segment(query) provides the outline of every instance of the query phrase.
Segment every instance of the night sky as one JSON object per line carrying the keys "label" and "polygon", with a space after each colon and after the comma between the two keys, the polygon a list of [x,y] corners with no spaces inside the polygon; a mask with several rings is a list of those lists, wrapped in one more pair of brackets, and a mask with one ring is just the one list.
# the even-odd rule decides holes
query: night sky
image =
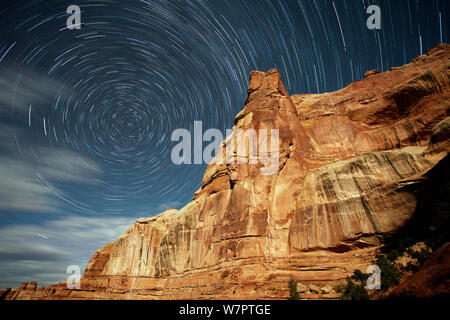
{"label": "night sky", "polygon": [[[17,286],[20,282],[35,280],[41,285],[59,282],[67,277],[65,268],[72,264],[84,266],[95,251],[127,229],[138,217],[149,217],[170,208],[179,209],[189,202],[200,185],[206,165],[174,165],[169,155],[176,142],[171,141],[171,133],[178,128],[192,130],[195,119],[203,122],[203,129],[216,128],[224,132],[233,125],[233,118],[244,106],[250,71],[277,68],[289,93],[319,93],[337,90],[362,77],[365,71],[377,68],[383,71],[404,64],[439,43],[449,41],[449,0],[406,1],[324,0],[273,1],[251,0],[169,1],[165,0],[55,1],[1,1],[0,17],[0,287]],[[81,29],[70,30],[66,28],[67,7],[72,4],[81,6]],[[381,7],[381,30],[368,30],[366,8],[373,3]]]}

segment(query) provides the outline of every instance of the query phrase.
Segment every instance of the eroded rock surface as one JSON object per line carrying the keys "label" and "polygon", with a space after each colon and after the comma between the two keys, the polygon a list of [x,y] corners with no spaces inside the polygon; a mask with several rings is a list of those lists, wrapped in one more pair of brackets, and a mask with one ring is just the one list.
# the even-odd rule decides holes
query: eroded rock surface
{"label": "eroded rock surface", "polygon": [[[412,216],[417,205],[411,186],[420,183],[422,176],[448,154],[449,146],[450,100],[450,46],[443,43],[405,65],[383,73],[369,72],[364,80],[354,82],[342,90],[321,94],[288,95],[277,70],[251,72],[246,107],[236,116],[234,130],[278,129],[279,153],[266,155],[273,162],[239,163],[252,161],[251,157],[233,144],[232,136],[224,140],[216,162],[208,166],[200,188],[190,203],[180,210],[171,209],[155,217],[139,219],[121,236],[96,252],[87,265],[79,290],[68,290],[64,282],[44,288],[32,283],[0,293],[6,299],[229,299],[280,298],[288,295],[287,282],[292,278],[311,288],[327,288],[327,297],[333,297],[331,287],[351,274],[355,268],[365,270],[379,249],[384,234],[398,231]],[[276,162],[275,174],[261,174],[262,170]],[[304,290],[308,297],[321,298],[323,293]],[[259,150],[256,158],[263,156]]]}

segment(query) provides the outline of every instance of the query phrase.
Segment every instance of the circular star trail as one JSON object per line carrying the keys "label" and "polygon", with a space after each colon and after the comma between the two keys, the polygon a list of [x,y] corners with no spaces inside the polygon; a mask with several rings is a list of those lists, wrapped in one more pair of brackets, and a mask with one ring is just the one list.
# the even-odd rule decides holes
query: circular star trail
{"label": "circular star trail", "polygon": [[[3,160],[21,164],[21,171],[10,175],[11,184],[25,178],[31,191],[20,196],[31,197],[36,195],[34,183],[44,186],[46,191],[39,190],[39,212],[48,208],[63,214],[150,216],[171,207],[180,208],[190,200],[201,183],[205,165],[174,165],[169,157],[175,142],[171,142],[171,133],[178,128],[185,128],[193,132],[193,121],[203,121],[203,130],[216,127],[224,132],[232,126],[234,116],[244,107],[249,71],[278,69],[289,93],[318,93],[340,89],[351,82],[363,78],[364,71],[377,68],[383,70],[406,63],[429,48],[448,39],[448,1],[326,1],[322,0],[294,1],[232,0],[210,1],[114,1],[76,1],[81,9],[81,29],[69,30],[66,26],[68,1],[26,1],[3,2],[0,11],[1,34],[0,43],[0,121],[2,128],[0,151]],[[368,30],[366,8],[372,3],[381,7],[382,21],[380,30]],[[34,209],[19,206],[4,209],[18,213]]]}

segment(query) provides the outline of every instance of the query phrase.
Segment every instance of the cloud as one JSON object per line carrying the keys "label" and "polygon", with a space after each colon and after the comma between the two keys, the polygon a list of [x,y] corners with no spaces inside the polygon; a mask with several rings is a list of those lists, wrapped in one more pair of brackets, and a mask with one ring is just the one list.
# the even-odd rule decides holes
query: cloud
{"label": "cloud", "polygon": [[31,225],[25,224],[0,227],[0,288],[15,287],[26,281],[37,281],[39,285],[47,285],[59,282],[67,278],[66,270],[69,265],[78,265],[83,270],[93,253],[108,243],[114,240],[132,225],[136,218],[124,217],[89,217],[70,216],[48,221],[41,225]]}
{"label": "cloud", "polygon": [[[101,168],[91,159],[67,148],[45,146],[38,143],[38,137],[30,135],[30,131],[22,128],[17,125],[6,124],[4,119],[0,119],[0,177],[0,211],[7,210],[42,212],[54,212],[62,201],[74,204],[57,185],[78,183],[83,184],[94,184],[95,180],[95,175],[101,173]],[[6,111],[2,114],[22,113],[28,114],[29,105],[35,106],[40,105],[44,108],[48,108],[57,97],[67,97],[70,91],[56,81],[49,78],[47,74],[37,71],[25,71],[21,66],[0,66],[0,111]]]}
{"label": "cloud", "polygon": [[62,84],[55,80],[48,77],[46,73],[42,72],[25,70],[19,66],[12,66],[0,66],[0,109],[8,110],[12,108],[16,112],[23,114],[27,113],[30,105],[34,105],[50,106],[53,100],[58,97],[67,98],[74,89],[65,88]]}
{"label": "cloud", "polygon": [[74,151],[63,148],[47,147],[32,144],[21,138],[23,134],[23,129],[0,123],[0,150],[3,154],[0,159],[0,210],[9,210],[43,212],[54,212],[62,200],[70,203],[63,191],[54,184],[65,183],[94,184],[96,180],[92,178],[102,172],[101,167],[93,160]]}

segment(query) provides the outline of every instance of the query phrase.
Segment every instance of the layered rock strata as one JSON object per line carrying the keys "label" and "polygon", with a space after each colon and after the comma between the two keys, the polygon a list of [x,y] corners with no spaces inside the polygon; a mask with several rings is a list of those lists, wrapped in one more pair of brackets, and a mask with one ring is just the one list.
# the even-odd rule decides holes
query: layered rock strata
{"label": "layered rock strata", "polygon": [[[115,241],[98,250],[87,264],[79,290],[69,290],[64,283],[43,288],[31,283],[1,293],[6,299],[231,299],[280,298],[288,295],[287,282],[292,278],[308,286],[331,288],[352,273],[355,268],[365,270],[379,249],[384,235],[395,232],[411,219],[417,204],[413,191],[428,171],[447,155],[449,148],[450,98],[450,45],[441,44],[404,66],[385,72],[368,72],[365,79],[354,82],[339,91],[321,94],[303,94],[289,96],[277,71],[252,71],[245,108],[235,117],[233,130],[278,129],[278,138],[268,143],[278,143],[279,151],[263,155],[257,147],[256,159],[267,155],[272,161],[267,163],[253,162],[249,152],[253,142],[247,140],[245,149],[236,146],[232,135],[224,141],[215,162],[206,169],[201,186],[190,203],[179,210],[172,209],[153,217],[139,219]],[[308,290],[303,296],[308,298],[337,297],[332,293]],[[273,174],[261,174],[263,169],[274,163],[278,166]]]}

